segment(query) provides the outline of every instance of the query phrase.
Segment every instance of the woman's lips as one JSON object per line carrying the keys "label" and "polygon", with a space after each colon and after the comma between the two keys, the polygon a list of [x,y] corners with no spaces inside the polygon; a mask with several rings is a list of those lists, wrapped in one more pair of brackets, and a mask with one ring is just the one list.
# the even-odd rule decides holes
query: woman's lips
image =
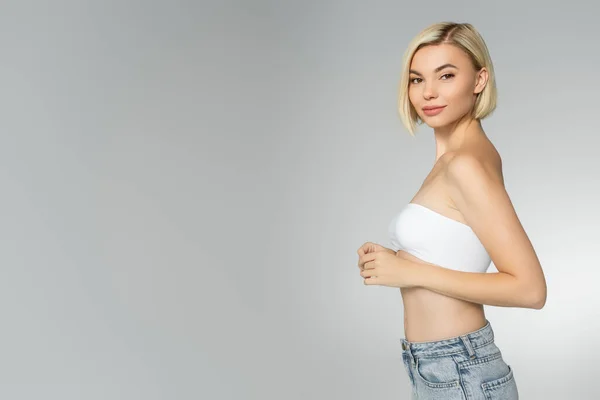
{"label": "woman's lips", "polygon": [[442,106],[440,107],[424,109],[423,110],[424,114],[428,116],[433,116],[437,115],[442,112],[445,107],[446,106]]}

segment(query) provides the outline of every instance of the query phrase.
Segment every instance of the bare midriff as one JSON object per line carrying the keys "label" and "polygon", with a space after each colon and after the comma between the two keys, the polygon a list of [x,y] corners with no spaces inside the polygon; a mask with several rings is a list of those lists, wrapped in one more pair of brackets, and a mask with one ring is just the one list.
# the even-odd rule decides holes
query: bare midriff
{"label": "bare midriff", "polygon": [[[451,338],[475,331],[486,325],[486,320],[483,305],[454,298],[420,287],[413,288],[401,288],[401,293],[404,306],[404,324],[405,338],[412,342],[421,342],[436,341]],[[412,261],[424,263],[424,262],[408,253],[402,252],[402,256]]]}

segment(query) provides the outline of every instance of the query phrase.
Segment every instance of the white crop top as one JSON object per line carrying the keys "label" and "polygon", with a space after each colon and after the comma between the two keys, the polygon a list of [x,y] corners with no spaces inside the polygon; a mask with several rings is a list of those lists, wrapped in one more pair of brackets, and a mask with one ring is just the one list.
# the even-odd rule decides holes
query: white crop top
{"label": "white crop top", "polygon": [[389,227],[390,243],[394,251],[403,250],[426,262],[450,269],[469,272],[486,272],[490,265],[491,260],[486,250],[474,232],[468,225],[438,213],[424,206],[414,203],[408,203],[391,221]]}

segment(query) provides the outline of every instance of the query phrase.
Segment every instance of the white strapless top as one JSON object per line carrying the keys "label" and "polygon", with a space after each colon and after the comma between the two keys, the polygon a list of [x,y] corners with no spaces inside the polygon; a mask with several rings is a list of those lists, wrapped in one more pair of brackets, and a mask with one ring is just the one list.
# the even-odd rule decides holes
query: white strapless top
{"label": "white strapless top", "polygon": [[403,250],[426,262],[450,269],[469,272],[486,272],[490,265],[491,259],[486,250],[472,229],[467,225],[438,213],[424,206],[414,203],[408,203],[391,221],[389,227],[390,244],[393,251]]}

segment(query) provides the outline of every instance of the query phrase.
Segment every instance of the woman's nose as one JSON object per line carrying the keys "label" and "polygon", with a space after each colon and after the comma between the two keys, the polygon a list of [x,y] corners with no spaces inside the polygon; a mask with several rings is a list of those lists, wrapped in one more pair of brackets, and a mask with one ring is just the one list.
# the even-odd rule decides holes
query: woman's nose
{"label": "woman's nose", "polygon": [[434,98],[437,96],[437,89],[434,84],[428,83],[430,84],[425,84],[424,87],[423,95],[425,99],[429,99]]}

